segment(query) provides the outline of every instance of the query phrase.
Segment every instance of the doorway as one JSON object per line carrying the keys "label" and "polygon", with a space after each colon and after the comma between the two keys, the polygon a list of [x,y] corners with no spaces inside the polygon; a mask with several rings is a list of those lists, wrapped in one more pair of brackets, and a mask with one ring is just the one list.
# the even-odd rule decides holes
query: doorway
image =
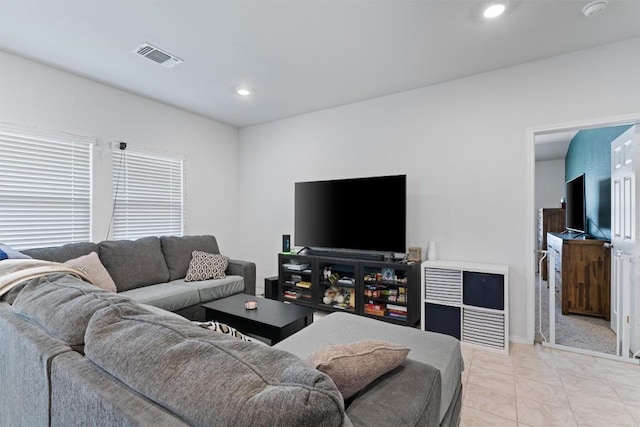
{"label": "doorway", "polygon": [[[570,171],[565,170],[564,164],[569,143],[582,131],[582,135],[599,129],[640,124],[640,117],[636,115],[541,129],[530,130],[530,139],[532,159],[532,198],[531,202],[532,226],[530,232],[535,254],[529,276],[527,293],[528,301],[528,322],[531,332],[531,342],[549,341],[549,327],[554,327],[555,343],[563,349],[610,358],[616,358],[616,344],[615,333],[610,329],[610,321],[592,316],[583,316],[578,314],[562,315],[560,308],[560,292],[554,294],[555,298],[549,299],[548,280],[542,281],[537,249],[540,244],[539,239],[538,214],[540,208],[550,208],[560,210],[564,193],[564,186]],[[610,220],[611,216],[609,180],[605,187],[601,186],[598,190],[605,190],[602,196],[607,199],[606,212],[599,212],[588,219],[591,234],[599,234],[610,240]],[[554,310],[554,321],[548,322],[549,309]],[[605,149],[610,151],[610,140]],[[540,191],[540,186],[544,186],[544,191]],[[572,170],[576,165],[571,165]]]}

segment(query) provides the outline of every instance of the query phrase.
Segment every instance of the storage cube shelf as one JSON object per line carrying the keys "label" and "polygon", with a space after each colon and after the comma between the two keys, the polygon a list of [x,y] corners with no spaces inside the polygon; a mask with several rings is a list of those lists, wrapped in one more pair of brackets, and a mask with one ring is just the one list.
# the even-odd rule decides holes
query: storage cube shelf
{"label": "storage cube shelf", "polygon": [[473,346],[501,351],[508,354],[509,349],[508,316],[508,267],[503,265],[443,261],[424,261],[421,266],[422,285],[421,324],[422,330],[442,333],[454,336],[463,342]]}

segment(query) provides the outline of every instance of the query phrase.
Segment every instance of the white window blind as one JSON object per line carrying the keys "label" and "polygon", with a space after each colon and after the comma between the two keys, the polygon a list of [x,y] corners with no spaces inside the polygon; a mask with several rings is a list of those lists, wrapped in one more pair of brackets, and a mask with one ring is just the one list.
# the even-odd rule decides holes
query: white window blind
{"label": "white window blind", "polygon": [[17,249],[25,249],[34,247],[57,246],[68,243],[91,241],[91,161],[92,141],[87,138],[65,135],[48,134],[34,130],[2,125],[0,129],[0,241]]}
{"label": "white window blind", "polygon": [[129,149],[124,150],[114,147],[113,154],[113,192],[114,196],[113,239],[135,239],[148,236],[181,236],[183,232],[183,163],[182,159]]}

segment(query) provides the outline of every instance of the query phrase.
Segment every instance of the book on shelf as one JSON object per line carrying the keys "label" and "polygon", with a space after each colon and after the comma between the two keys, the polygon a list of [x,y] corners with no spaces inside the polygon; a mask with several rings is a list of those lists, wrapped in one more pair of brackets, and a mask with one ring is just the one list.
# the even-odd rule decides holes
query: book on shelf
{"label": "book on shelf", "polygon": [[402,306],[394,304],[387,304],[387,309],[396,311],[406,313],[408,310],[406,306]]}
{"label": "book on shelf", "polygon": [[348,309],[350,308],[348,304],[344,303],[335,303],[331,304],[332,307],[340,309]]}
{"label": "book on shelf", "polygon": [[283,263],[282,265],[285,269],[289,270],[300,271],[306,270],[309,266],[309,264],[305,264],[287,263]]}
{"label": "book on shelf", "polygon": [[296,281],[296,286],[303,288],[311,288],[311,282],[305,281],[298,281],[297,283]]}
{"label": "book on shelf", "polygon": [[364,304],[365,309],[369,309],[379,311],[384,311],[386,307],[385,308],[385,304],[381,304],[370,301],[369,302]]}
{"label": "book on shelf", "polygon": [[298,299],[301,295],[301,294],[292,290],[286,290],[283,292],[283,296],[284,298],[293,299]]}
{"label": "book on shelf", "polygon": [[386,313],[389,317],[396,318],[402,320],[407,320],[408,318],[406,313],[402,314],[403,313],[398,313],[390,310]]}
{"label": "book on shelf", "polygon": [[384,316],[385,314],[385,310],[377,310],[365,306],[364,308],[364,312],[367,314],[369,314],[379,316]]}
{"label": "book on shelf", "polygon": [[354,286],[355,282],[355,279],[347,277],[341,277],[337,282],[338,284],[348,286]]}

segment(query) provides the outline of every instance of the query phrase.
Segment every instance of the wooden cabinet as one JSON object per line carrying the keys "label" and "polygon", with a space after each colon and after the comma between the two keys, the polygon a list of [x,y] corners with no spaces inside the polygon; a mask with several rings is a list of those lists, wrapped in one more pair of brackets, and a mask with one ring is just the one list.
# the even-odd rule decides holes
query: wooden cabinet
{"label": "wooden cabinet", "polygon": [[556,255],[555,266],[549,265],[549,270],[553,269],[556,279],[556,287],[560,289],[562,314],[566,315],[570,313],[603,317],[608,321],[610,317],[610,276],[611,266],[610,249],[604,246],[605,240],[576,238],[575,234],[548,233],[547,238],[548,251],[553,251]]}
{"label": "wooden cabinet", "polygon": [[[541,208],[538,213],[538,250],[545,250],[547,247],[547,233],[552,232],[561,232],[565,230],[565,209],[561,208]],[[542,280],[548,280],[547,271],[547,263],[543,263],[541,267],[540,273]],[[540,253],[538,260],[542,255]]]}

